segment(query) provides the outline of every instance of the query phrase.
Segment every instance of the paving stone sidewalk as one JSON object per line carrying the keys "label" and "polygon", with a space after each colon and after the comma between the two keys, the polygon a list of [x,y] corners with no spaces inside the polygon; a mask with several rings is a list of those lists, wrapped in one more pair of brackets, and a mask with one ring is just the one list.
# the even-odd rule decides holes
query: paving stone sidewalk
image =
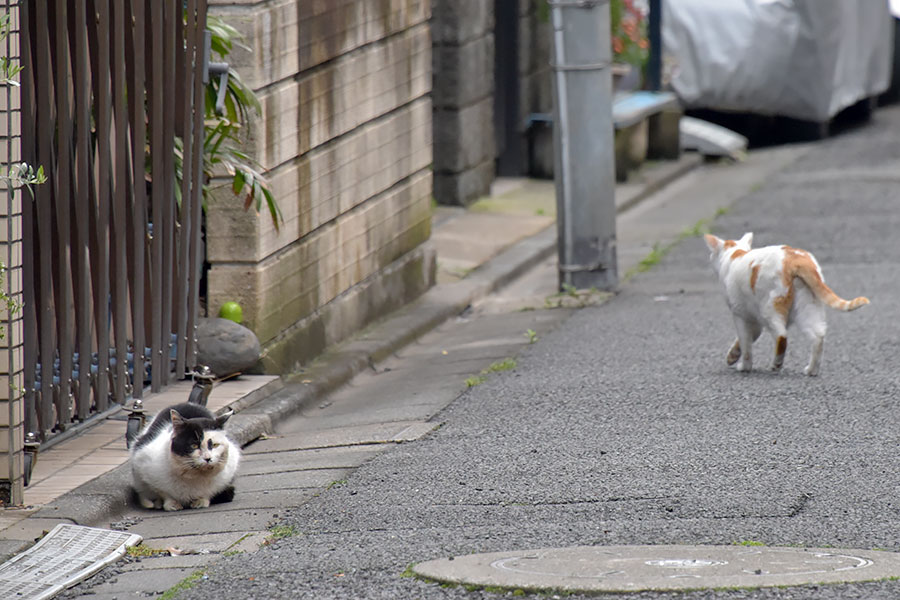
{"label": "paving stone sidewalk", "polygon": [[[555,295],[555,229],[551,216],[553,189],[547,182],[517,183],[485,212],[455,210],[435,232],[435,244],[445,243],[441,232],[469,230],[482,239],[477,227],[459,227],[461,219],[481,224],[507,209],[509,228],[516,230],[516,195],[534,195],[546,208],[541,215],[529,199],[527,223],[497,248],[486,250],[482,257],[459,256],[443,265],[445,280],[423,299],[337,349],[310,368],[289,378],[283,389],[233,417],[232,433],[243,442],[257,439],[247,447],[235,502],[205,510],[171,514],[127,508],[117,514],[99,514],[91,505],[96,496],[128,487],[128,469],[119,468],[46,506],[27,521],[27,526],[47,530],[59,519],[141,533],[147,548],[167,552],[150,557],[132,557],[69,591],[65,597],[118,598],[136,594],[159,594],[192,574],[233,554],[250,554],[296,532],[282,523],[287,511],[331,489],[341,488],[360,466],[401,444],[413,443],[441,425],[433,417],[478,381],[497,376],[525,347],[551,333],[579,307],[604,300],[598,295],[572,299]],[[618,221],[620,273],[631,273],[652,248],[670,245],[701,220],[709,218],[809,149],[804,146],[753,153],[745,163],[730,166],[704,165],[689,161],[664,174],[669,186],[646,185],[620,193],[623,211]],[[564,306],[553,310],[525,310],[555,305]]]}

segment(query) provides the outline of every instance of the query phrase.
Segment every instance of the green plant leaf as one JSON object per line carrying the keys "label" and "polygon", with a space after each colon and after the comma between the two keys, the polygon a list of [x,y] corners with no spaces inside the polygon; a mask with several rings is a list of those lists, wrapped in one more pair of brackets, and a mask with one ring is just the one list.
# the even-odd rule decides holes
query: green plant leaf
{"label": "green plant leaf", "polygon": [[232,186],[232,190],[235,195],[239,195],[245,184],[245,175],[243,171],[239,169],[236,169],[234,174]]}

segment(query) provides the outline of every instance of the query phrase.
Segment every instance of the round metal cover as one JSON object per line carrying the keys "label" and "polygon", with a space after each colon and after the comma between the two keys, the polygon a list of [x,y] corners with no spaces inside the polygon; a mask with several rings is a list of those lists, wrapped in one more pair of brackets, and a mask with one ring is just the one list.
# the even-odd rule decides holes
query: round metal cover
{"label": "round metal cover", "polygon": [[730,587],[758,587],[867,581],[900,576],[900,554],[878,551],[776,547],[651,545],[647,546],[589,546],[469,555],[420,563],[414,567],[414,572],[425,578],[444,582],[529,590],[554,590],[578,592],[607,591],[679,590]]}

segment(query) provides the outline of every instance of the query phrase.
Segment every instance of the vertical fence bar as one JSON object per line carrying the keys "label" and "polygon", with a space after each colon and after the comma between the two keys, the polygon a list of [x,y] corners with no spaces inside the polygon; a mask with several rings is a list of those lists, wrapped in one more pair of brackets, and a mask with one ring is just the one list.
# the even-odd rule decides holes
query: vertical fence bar
{"label": "vertical fence bar", "polygon": [[115,151],[112,155],[114,172],[114,190],[112,208],[113,277],[112,282],[113,293],[112,302],[116,356],[115,369],[115,401],[121,405],[125,402],[128,385],[127,378],[127,345],[128,319],[127,300],[126,214],[127,210],[126,188],[128,176],[127,111],[127,96],[125,70],[125,28],[131,26],[130,18],[126,18],[123,0],[112,0],[113,13],[111,30],[112,36],[112,82],[115,135]]}
{"label": "vertical fence bar", "polygon": [[163,183],[164,156],[164,126],[164,92],[163,83],[164,53],[160,51],[163,43],[163,1],[152,0],[148,3],[151,25],[151,35],[148,41],[148,54],[151,60],[150,106],[152,111],[149,119],[150,139],[150,149],[152,160],[152,200],[151,215],[152,235],[150,247],[151,281],[151,367],[152,371],[151,388],[153,392],[159,391],[166,379],[163,372],[164,366],[162,358],[163,348],[162,294],[163,250],[162,224],[164,197],[165,192]]}
{"label": "vertical fence bar", "polygon": [[56,0],[55,7],[55,84],[57,149],[55,206],[56,242],[57,249],[55,271],[56,310],[59,370],[59,391],[56,399],[57,419],[63,429],[72,421],[72,359],[73,347],[72,296],[70,250],[70,226],[72,178],[71,152],[72,124],[69,102],[69,51],[67,6],[68,0]]}
{"label": "vertical fence bar", "polygon": [[145,123],[145,38],[146,16],[143,0],[129,0],[126,13],[131,15],[131,21],[135,25],[126,27],[126,50],[129,91],[128,95],[132,144],[131,155],[132,173],[131,177],[132,197],[129,228],[132,238],[129,246],[130,264],[129,274],[131,293],[133,356],[133,394],[135,398],[143,398],[145,354],[144,349],[146,341],[144,315],[145,248],[147,227],[145,175],[144,161],[146,128]]}
{"label": "vertical fence bar", "polygon": [[177,335],[176,374],[180,377],[185,371],[188,340],[187,330],[188,318],[188,303],[190,292],[190,260],[192,228],[194,224],[192,220],[192,198],[194,137],[193,132],[194,121],[193,116],[195,103],[193,79],[196,75],[194,67],[198,46],[198,26],[196,20],[196,0],[186,0],[186,22],[184,28],[184,51],[179,61],[181,97],[180,125],[183,143],[181,195],[178,268],[177,272],[175,304],[176,309]]}
{"label": "vertical fence bar", "polygon": [[[35,204],[30,196],[22,201],[23,223],[23,293],[24,303],[23,310],[24,326],[23,335],[25,343],[24,358],[24,384],[25,428],[26,432],[37,432],[41,429],[35,390],[36,378],[36,368],[38,361],[38,336],[36,294],[36,266]],[[22,4],[21,23],[22,38],[21,43],[23,74],[22,83],[22,116],[21,120],[23,160],[31,164],[36,164],[36,143],[37,131],[35,109],[35,38],[36,34],[35,17],[31,4],[26,2]]]}
{"label": "vertical fence bar", "polygon": [[74,186],[75,204],[73,226],[74,230],[72,251],[74,268],[76,338],[78,351],[78,383],[76,389],[76,415],[82,421],[90,416],[92,389],[91,383],[92,355],[91,287],[89,253],[90,239],[91,188],[92,168],[90,135],[91,111],[91,74],[89,62],[87,35],[87,11],[86,0],[72,0],[74,19],[70,26],[74,41],[73,68],[73,81],[75,105],[75,171]]}
{"label": "vertical fence bar", "polygon": [[196,364],[196,326],[198,314],[199,286],[202,267],[201,239],[202,219],[202,192],[203,180],[202,161],[203,145],[205,140],[204,127],[205,101],[203,83],[205,66],[203,60],[207,11],[207,0],[197,0],[196,28],[197,46],[193,71],[194,100],[195,104],[193,133],[194,139],[194,167],[192,171],[193,181],[191,192],[191,239],[189,257],[189,267],[190,287],[187,310],[188,318],[186,329],[187,338],[186,361],[191,368]]}
{"label": "vertical fence bar", "polygon": [[171,117],[178,114],[178,106],[175,100],[176,84],[176,19],[182,20],[181,0],[164,0],[165,9],[164,64],[165,114],[169,116],[164,120],[163,161],[163,177],[162,182],[164,187],[163,210],[161,228],[163,248],[163,285],[162,294],[163,356],[164,382],[169,383],[172,378],[170,359],[174,289],[174,277],[176,252],[175,223],[177,216],[174,193],[175,186],[174,167],[174,139],[175,119]]}
{"label": "vertical fence bar", "polygon": [[96,200],[92,202],[92,245],[91,260],[93,267],[95,325],[96,329],[97,367],[95,398],[96,411],[103,411],[108,407],[109,391],[109,299],[110,295],[109,268],[109,214],[110,192],[110,117],[111,109],[110,86],[110,46],[109,0],[91,0],[92,10],[88,20],[89,29],[92,33],[92,54],[96,57],[93,62],[95,117],[97,136],[97,161]]}
{"label": "vertical fence bar", "polygon": [[[37,300],[39,304],[38,321],[41,375],[38,413],[42,439],[46,438],[55,425],[55,417],[53,409],[53,376],[55,353],[53,334],[55,323],[52,282],[52,221],[53,187],[51,178],[50,185],[37,186],[35,190],[35,202],[37,206],[38,250],[38,287]],[[35,8],[35,70],[36,92],[35,99],[39,164],[44,165],[49,169],[53,169],[52,142],[54,136],[52,96],[52,76],[50,56],[50,31],[47,25],[48,21],[47,6],[44,2],[37,2]]]}

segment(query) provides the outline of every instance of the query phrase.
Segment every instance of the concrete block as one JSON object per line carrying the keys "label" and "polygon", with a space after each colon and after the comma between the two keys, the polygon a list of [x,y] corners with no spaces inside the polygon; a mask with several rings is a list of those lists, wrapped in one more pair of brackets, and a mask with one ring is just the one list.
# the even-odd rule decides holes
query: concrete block
{"label": "concrete block", "polygon": [[637,168],[643,163],[647,156],[648,141],[648,120],[644,119],[632,125],[616,130],[614,139],[616,180],[620,182],[627,180],[628,172]]}
{"label": "concrete block", "polygon": [[520,77],[520,118],[522,123],[526,122],[529,115],[533,113],[552,113],[554,108],[552,74],[548,67]]}
{"label": "concrete block", "polygon": [[268,180],[285,219],[277,231],[268,214],[256,215],[243,209],[242,200],[234,196],[228,187],[214,188],[207,228],[207,256],[211,262],[257,262],[289,246],[327,222],[383,192],[410,175],[427,169],[432,161],[431,107],[428,98],[423,98],[387,116],[364,125],[356,130],[275,169],[268,174]]}
{"label": "concrete block", "polygon": [[432,33],[435,45],[459,45],[475,38],[483,36],[494,29],[494,5],[493,1],[477,0],[432,0]]}
{"label": "concrete block", "polygon": [[283,473],[253,474],[244,475],[240,477],[241,489],[255,491],[267,490],[271,491],[289,489],[320,489],[335,481],[345,479],[354,469],[315,469],[307,471],[299,471],[292,474],[290,478],[285,477]]}
{"label": "concrete block", "polygon": [[647,158],[663,160],[677,160],[681,154],[679,125],[682,114],[681,109],[668,109],[650,116],[648,124],[648,139]]}
{"label": "concrete block", "polygon": [[215,505],[204,509],[188,509],[172,512],[157,510],[139,510],[143,521],[130,527],[130,532],[139,534],[146,539],[172,537],[207,532],[226,533],[230,532],[261,531],[266,529],[271,517],[265,510],[258,510],[253,508],[241,510],[231,510],[229,503]]}
{"label": "concrete block", "polygon": [[232,67],[239,73],[244,82],[252,88],[257,89],[289,78],[300,70],[299,59],[299,44],[297,3],[293,0],[277,0],[254,6],[253,10],[237,12],[224,7],[210,6],[210,13],[221,17],[225,22],[234,27],[244,36],[244,47],[235,47],[227,58]]}
{"label": "concrete block", "polygon": [[247,84],[256,89],[292,79],[297,73],[318,66],[364,46],[397,34],[412,27],[425,25],[430,17],[430,2],[426,0],[387,0],[333,0],[321,6],[315,3],[292,0],[278,0],[267,2],[240,2],[254,5],[248,10],[233,10],[233,2],[221,6],[211,5],[211,13],[220,16],[244,35],[246,45],[251,49],[235,48],[228,58]]}
{"label": "concrete block", "polygon": [[492,94],[494,87],[494,35],[485,35],[458,46],[436,46],[433,50],[433,103],[436,108],[453,108],[471,104]]}
{"label": "concrete block", "polygon": [[493,158],[465,171],[456,173],[436,172],[434,176],[434,196],[438,202],[442,204],[467,206],[479,198],[490,194],[490,187],[495,177],[495,167]]}
{"label": "concrete block", "polygon": [[433,115],[434,131],[434,167],[436,172],[462,172],[495,157],[495,137],[493,119],[493,98],[489,97],[459,110],[436,109]]}
{"label": "concrete block", "polygon": [[368,47],[355,54],[342,57],[318,70],[302,74],[297,81],[291,80],[270,88],[259,97],[263,108],[261,119],[253,124],[252,141],[264,166],[273,167],[326,143],[368,122],[429,94],[431,87],[431,45],[427,25],[420,25],[379,44]]}
{"label": "concrete block", "polygon": [[315,312],[285,330],[283,334],[266,346],[261,366],[266,372],[275,373],[287,372],[300,365],[306,364],[330,346],[348,338],[352,334],[388,313],[398,309],[421,295],[435,283],[435,252],[427,244],[417,248]]}
{"label": "concrete block", "polygon": [[216,306],[227,300],[236,300],[243,305],[245,325],[256,333],[263,347],[282,331],[381,269],[428,239],[430,228],[431,172],[425,171],[413,177],[406,183],[370,200],[280,252],[256,265],[214,264],[208,275],[208,301],[210,306]]}
{"label": "concrete block", "polygon": [[549,21],[539,19],[535,13],[530,12],[520,15],[518,48],[519,56],[519,73],[523,75],[548,68],[552,51],[552,28]]}

